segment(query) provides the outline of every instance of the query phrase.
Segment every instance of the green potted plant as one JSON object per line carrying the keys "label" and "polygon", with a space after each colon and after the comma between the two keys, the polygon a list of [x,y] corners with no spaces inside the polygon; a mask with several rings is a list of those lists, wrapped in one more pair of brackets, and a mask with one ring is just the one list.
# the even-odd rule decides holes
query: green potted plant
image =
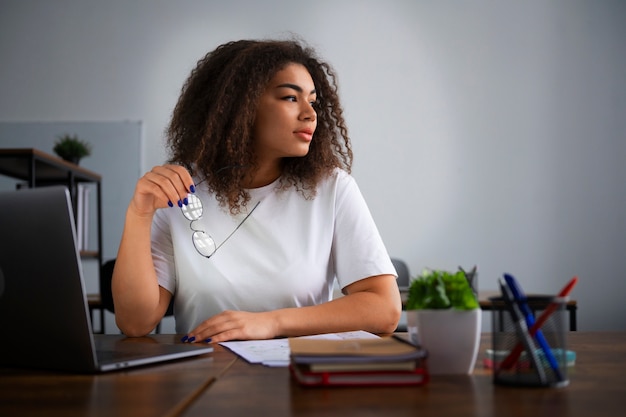
{"label": "green potted plant", "polygon": [[477,357],[481,328],[481,312],[476,295],[470,284],[475,276],[475,269],[469,274],[461,269],[455,272],[440,270],[425,270],[411,281],[406,305],[408,330],[411,339],[428,350],[428,366],[430,374],[467,374],[472,372]]}
{"label": "green potted plant", "polygon": [[53,150],[58,156],[65,160],[78,165],[81,159],[91,154],[91,145],[86,141],[79,139],[77,135],[73,135],[65,134],[57,138]]}

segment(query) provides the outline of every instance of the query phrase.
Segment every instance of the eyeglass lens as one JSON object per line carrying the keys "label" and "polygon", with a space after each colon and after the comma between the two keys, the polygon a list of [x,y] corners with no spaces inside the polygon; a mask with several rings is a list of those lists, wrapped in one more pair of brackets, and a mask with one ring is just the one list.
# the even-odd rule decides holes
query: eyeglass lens
{"label": "eyeglass lens", "polygon": [[194,231],[192,237],[193,243],[197,251],[202,255],[206,257],[212,256],[216,251],[216,245],[214,241],[206,232],[202,231]]}
{"label": "eyeglass lens", "polygon": [[202,217],[203,211],[203,207],[200,199],[196,195],[192,194],[188,194],[187,199],[189,204],[181,206],[181,210],[183,214],[188,220],[193,221],[197,220]]}

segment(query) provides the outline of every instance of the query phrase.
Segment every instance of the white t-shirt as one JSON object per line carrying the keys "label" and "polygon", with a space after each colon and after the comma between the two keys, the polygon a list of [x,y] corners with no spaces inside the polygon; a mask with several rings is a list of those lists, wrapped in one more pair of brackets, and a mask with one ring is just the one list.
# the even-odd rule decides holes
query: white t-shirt
{"label": "white t-shirt", "polygon": [[[191,225],[177,206],[156,211],[152,229],[152,251],[159,284],[174,295],[174,310],[177,333],[186,333],[208,318],[225,310],[238,310],[254,312],[274,310],[280,308],[316,305],[331,300],[335,277],[341,288],[367,277],[384,274],[397,275],[367,206],[353,177],[341,170],[336,170],[334,174],[320,183],[315,198],[307,199],[293,187],[286,190],[277,190],[278,181],[265,187],[249,190],[252,199],[248,204],[248,211],[261,202],[243,225],[209,258],[200,255],[193,245]],[[204,230],[219,245],[236,229],[247,213],[232,216],[201,183],[195,191],[203,204],[203,217],[193,223],[194,230]]]}

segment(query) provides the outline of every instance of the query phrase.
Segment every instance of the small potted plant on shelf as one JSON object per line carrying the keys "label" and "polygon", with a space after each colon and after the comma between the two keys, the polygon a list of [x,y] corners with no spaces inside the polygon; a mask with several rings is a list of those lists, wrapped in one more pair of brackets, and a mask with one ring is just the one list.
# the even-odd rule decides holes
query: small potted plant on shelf
{"label": "small potted plant on shelf", "polygon": [[476,267],[469,274],[460,268],[456,273],[442,270],[425,270],[411,281],[406,305],[408,330],[412,340],[428,350],[428,369],[431,374],[468,374],[472,372],[477,358],[481,329],[481,312],[475,292],[470,284],[474,281],[476,274]]}
{"label": "small potted plant on shelf", "polygon": [[77,135],[73,135],[65,134],[66,135],[59,136],[54,146],[53,150],[60,158],[78,165],[81,159],[91,154],[91,145],[86,141],[79,139]]}

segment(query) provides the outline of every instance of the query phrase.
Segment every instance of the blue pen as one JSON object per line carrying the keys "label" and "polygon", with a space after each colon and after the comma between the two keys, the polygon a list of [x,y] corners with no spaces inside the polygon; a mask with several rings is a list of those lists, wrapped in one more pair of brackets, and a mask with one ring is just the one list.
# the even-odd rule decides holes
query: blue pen
{"label": "blue pen", "polygon": [[[503,299],[511,315],[518,337],[523,344],[527,352],[540,380],[541,384],[545,385],[547,381],[543,367],[542,367],[534,344],[527,327],[526,322],[519,308],[509,287],[501,278],[497,280],[501,290]],[[499,372],[499,368],[496,372]]]}
{"label": "blue pen", "polygon": [[[525,318],[528,329],[533,326],[535,322],[533,313],[526,301],[527,299],[521,287],[513,276],[505,273],[504,278],[508,287],[509,287],[513,296]],[[559,382],[562,382],[564,379],[560,370],[558,363],[541,330],[537,330],[535,337],[545,355]]]}

